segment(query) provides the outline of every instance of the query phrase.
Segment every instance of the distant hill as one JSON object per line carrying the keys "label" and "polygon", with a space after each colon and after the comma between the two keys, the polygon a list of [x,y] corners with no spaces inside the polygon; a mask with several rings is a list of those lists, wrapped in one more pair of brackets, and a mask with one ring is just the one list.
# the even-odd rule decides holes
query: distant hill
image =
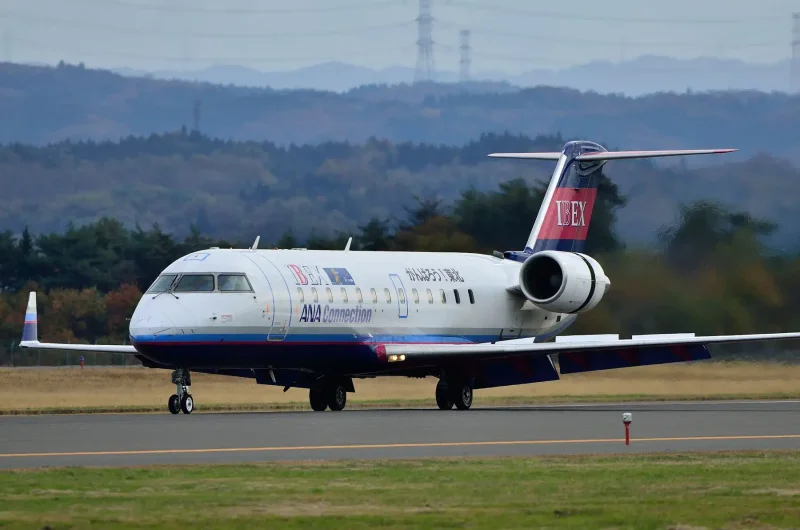
{"label": "distant hill", "polygon": [[[601,93],[614,93],[636,96],[665,91],[754,90],[767,92],[788,90],[790,60],[761,64],[746,63],[740,60],[708,57],[684,60],[660,56],[642,56],[618,62],[597,61],[561,69],[533,69],[514,75],[497,72],[474,72],[471,77],[476,81],[497,84],[503,83],[520,88],[539,86],[557,86]],[[375,69],[339,62],[330,62],[286,71],[266,72],[235,65],[218,65],[196,70],[163,70],[150,72],[123,68],[115,70],[123,75],[206,82],[217,84],[285,89],[308,89],[343,92],[363,85],[376,84],[394,85],[413,82],[414,69],[402,66]],[[457,71],[439,71],[436,82],[453,83],[460,79]]]}
{"label": "distant hill", "polygon": [[399,142],[411,141],[459,146],[485,133],[543,134],[560,133],[566,138],[590,138],[623,148],[669,148],[716,146],[740,148],[739,161],[763,152],[800,161],[800,96],[752,91],[733,91],[698,93],[662,93],[634,98],[543,86],[517,90],[505,85],[467,84],[427,84],[390,86],[370,85],[340,93],[306,90],[276,90],[127,77],[105,71],[65,65],[49,68],[0,63],[0,143],[19,142],[39,145],[64,140],[115,140],[131,135],[148,135],[192,127],[194,102],[200,101],[200,130],[208,136],[238,140],[271,141],[281,145],[337,141],[364,142],[373,137]]}
{"label": "distant hill", "polygon": [[[289,229],[302,241],[310,235],[329,236],[338,231],[353,233],[372,218],[404,220],[416,197],[441,199],[446,207],[470,187],[481,191],[496,190],[499,184],[519,177],[532,185],[546,180],[553,168],[552,163],[488,160],[485,154],[500,150],[518,151],[559,149],[565,138],[554,136],[529,137],[505,135],[487,135],[458,147],[371,140],[362,144],[339,142],[283,147],[267,142],[218,141],[198,134],[174,133],[127,139],[111,143],[59,143],[44,147],[13,145],[0,148],[0,185],[4,200],[0,202],[0,231],[8,229],[18,233],[27,225],[36,233],[64,230],[69,222],[84,224],[109,215],[133,227],[137,222],[146,229],[156,222],[166,231],[184,235],[192,222],[202,233],[242,241],[261,233],[265,241],[275,241]],[[653,244],[658,228],[675,222],[679,204],[701,199],[716,201],[777,223],[780,229],[772,243],[784,248],[796,249],[800,234],[794,220],[800,191],[800,170],[793,164],[764,155],[738,163],[726,155],[718,157],[715,165],[697,169],[658,165],[645,161],[610,162],[604,171],[630,201],[618,213],[617,233],[631,244]],[[533,225],[533,218],[518,220],[526,226]]]}

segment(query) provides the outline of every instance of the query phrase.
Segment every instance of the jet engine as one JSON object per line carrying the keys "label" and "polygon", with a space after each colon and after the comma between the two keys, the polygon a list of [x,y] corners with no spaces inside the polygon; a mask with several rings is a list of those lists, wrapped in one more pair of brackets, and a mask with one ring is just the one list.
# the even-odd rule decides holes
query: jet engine
{"label": "jet engine", "polygon": [[610,286],[610,281],[597,261],[587,255],[562,251],[543,251],[535,254],[526,260],[520,271],[519,287],[524,296],[539,308],[556,313],[581,313],[589,310],[598,304]]}

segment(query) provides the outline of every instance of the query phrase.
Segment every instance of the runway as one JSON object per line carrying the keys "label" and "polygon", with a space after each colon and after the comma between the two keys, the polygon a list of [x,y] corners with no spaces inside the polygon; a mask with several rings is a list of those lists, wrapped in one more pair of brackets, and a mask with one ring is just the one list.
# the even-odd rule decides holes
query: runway
{"label": "runway", "polygon": [[[686,451],[800,449],[800,401],[743,402],[692,402],[481,408],[464,411],[446,411],[411,409],[328,412],[224,413],[203,413],[199,410],[192,415],[148,414],[118,414],[0,417],[0,469],[49,466],[121,466],[182,463],[237,463],[282,460],[308,460],[547,455],[554,454],[596,454]],[[633,413],[631,446],[624,445],[623,411]]]}

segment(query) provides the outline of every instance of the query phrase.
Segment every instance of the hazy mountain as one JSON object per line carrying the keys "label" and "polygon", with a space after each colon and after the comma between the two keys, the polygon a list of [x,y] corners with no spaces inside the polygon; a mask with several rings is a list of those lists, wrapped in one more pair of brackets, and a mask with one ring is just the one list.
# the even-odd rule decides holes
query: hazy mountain
{"label": "hazy mountain", "polygon": [[[562,69],[534,69],[518,75],[510,75],[499,72],[475,72],[472,76],[473,80],[504,82],[521,87],[545,85],[566,87],[602,93],[621,93],[633,96],[666,91],[684,92],[688,89],[696,91],[729,90],[788,91],[790,61],[786,60],[768,64],[753,64],[733,59],[705,58],[682,60],[658,56],[642,56],[633,59],[619,62],[599,61]],[[177,79],[243,86],[268,87],[279,89],[294,89],[303,88],[342,92],[362,85],[411,83],[415,77],[413,68],[397,66],[377,70],[340,62],[331,62],[288,71],[265,72],[246,67],[231,65],[219,65],[197,70],[166,70],[147,72],[123,68],[115,71],[124,75],[140,76],[147,75],[160,79]],[[458,81],[458,73],[451,71],[440,71],[435,81],[447,83]]]}

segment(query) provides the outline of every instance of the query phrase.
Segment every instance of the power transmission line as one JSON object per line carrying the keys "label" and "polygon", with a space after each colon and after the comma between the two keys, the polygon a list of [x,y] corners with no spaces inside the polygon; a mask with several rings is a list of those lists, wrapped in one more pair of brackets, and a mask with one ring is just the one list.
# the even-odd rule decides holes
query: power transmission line
{"label": "power transmission line", "polygon": [[[115,51],[103,48],[90,47],[76,53],[81,56],[99,59],[123,59],[147,61],[179,62],[184,61],[199,63],[232,64],[236,63],[245,64],[277,64],[303,62],[333,61],[337,59],[314,56],[287,56],[283,55],[275,57],[251,56],[195,56],[159,54],[135,53],[124,51]],[[15,40],[24,44],[26,48],[55,53],[62,52],[63,49],[53,45],[48,45],[36,40],[16,37]],[[362,51],[358,52],[361,57],[382,57],[391,52],[405,49],[401,47],[381,50],[372,48],[366,54]]]}
{"label": "power transmission line", "polygon": [[404,27],[410,27],[415,21],[407,21],[368,26],[361,26],[346,28],[303,31],[270,32],[248,33],[200,33],[176,32],[172,29],[156,30],[97,23],[53,17],[47,15],[24,13],[8,10],[0,11],[0,19],[8,18],[22,20],[29,22],[48,25],[84,29],[92,29],[115,33],[123,33],[153,36],[183,37],[195,39],[228,39],[232,40],[265,39],[276,37],[307,36],[322,35],[349,34],[374,31],[379,31]]}
{"label": "power transmission line", "polygon": [[485,4],[472,0],[450,0],[447,5],[462,8],[489,11],[495,13],[509,13],[518,15],[552,19],[561,19],[577,21],[610,22],[626,22],[664,24],[747,24],[756,21],[767,21],[776,22],[780,21],[781,17],[712,18],[698,18],[694,17],[688,18],[660,17],[625,17],[602,15],[588,15],[572,12],[522,8],[499,5],[495,2]]}
{"label": "power transmission line", "polygon": [[[516,32],[503,29],[480,26],[471,26],[471,35],[488,35],[494,38],[530,41],[535,42],[553,42],[584,45],[618,47],[620,46],[620,40],[607,40],[591,38],[571,37],[565,37],[557,35],[545,34],[538,32]],[[709,44],[704,42],[682,40],[666,41],[632,41],[625,39],[626,46],[681,47],[695,48]],[[773,40],[775,41],[745,42],[732,42],[725,47],[731,49],[744,48],[771,47],[785,46],[785,41]],[[456,24],[436,18],[437,25],[456,29]]]}
{"label": "power transmission line", "polygon": [[218,8],[199,6],[181,6],[134,2],[123,0],[72,0],[87,3],[96,4],[104,7],[109,6],[133,9],[143,11],[172,12],[186,14],[209,14],[232,15],[276,14],[319,13],[338,11],[355,11],[391,5],[401,5],[398,0],[369,1],[339,5],[328,5],[309,7],[267,8],[258,7],[254,8],[244,8],[230,7]]}

